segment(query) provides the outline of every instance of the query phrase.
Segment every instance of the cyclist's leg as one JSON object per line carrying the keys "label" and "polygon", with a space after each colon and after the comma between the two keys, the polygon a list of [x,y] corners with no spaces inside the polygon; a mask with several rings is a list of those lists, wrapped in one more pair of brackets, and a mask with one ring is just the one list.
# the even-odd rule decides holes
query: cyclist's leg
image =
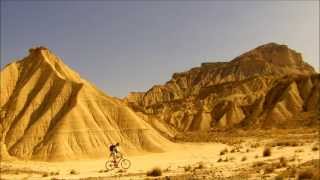
{"label": "cyclist's leg", "polygon": [[113,151],[113,155],[115,167],[118,167],[118,164],[117,159],[118,161],[117,156],[117,152],[115,151]]}
{"label": "cyclist's leg", "polygon": [[112,156],[114,164],[116,164],[117,160],[116,153],[115,151],[112,151]]}

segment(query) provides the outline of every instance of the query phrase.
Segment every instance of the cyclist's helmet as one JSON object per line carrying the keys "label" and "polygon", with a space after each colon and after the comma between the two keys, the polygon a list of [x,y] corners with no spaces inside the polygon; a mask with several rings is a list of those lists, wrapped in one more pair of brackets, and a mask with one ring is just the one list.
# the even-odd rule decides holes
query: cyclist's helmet
{"label": "cyclist's helmet", "polygon": [[118,141],[116,144],[116,146],[119,146],[120,145]]}

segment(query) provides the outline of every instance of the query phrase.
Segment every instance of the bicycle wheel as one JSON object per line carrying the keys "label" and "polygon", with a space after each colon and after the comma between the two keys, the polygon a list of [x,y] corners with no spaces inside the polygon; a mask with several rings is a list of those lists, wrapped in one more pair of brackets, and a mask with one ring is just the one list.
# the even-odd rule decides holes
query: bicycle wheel
{"label": "bicycle wheel", "polygon": [[116,167],[115,166],[114,162],[109,160],[109,161],[106,162],[105,166],[107,170],[112,170]]}
{"label": "bicycle wheel", "polygon": [[131,166],[131,162],[127,159],[123,159],[120,161],[120,165],[123,169],[127,169]]}

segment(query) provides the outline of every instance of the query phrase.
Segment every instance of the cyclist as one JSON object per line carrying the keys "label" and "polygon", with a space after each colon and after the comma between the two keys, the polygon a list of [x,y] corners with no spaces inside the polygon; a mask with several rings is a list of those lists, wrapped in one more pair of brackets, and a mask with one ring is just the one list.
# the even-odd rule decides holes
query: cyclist
{"label": "cyclist", "polygon": [[113,157],[113,161],[115,165],[116,163],[117,155],[119,152],[119,147],[120,145],[118,141],[116,144],[111,144],[109,147],[110,152],[112,157]]}

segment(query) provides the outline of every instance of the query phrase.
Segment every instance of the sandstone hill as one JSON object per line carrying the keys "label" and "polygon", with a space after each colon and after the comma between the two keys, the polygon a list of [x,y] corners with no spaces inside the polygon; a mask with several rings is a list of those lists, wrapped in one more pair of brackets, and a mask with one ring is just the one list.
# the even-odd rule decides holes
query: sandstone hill
{"label": "sandstone hill", "polygon": [[61,59],[55,55],[49,50],[43,47],[30,49],[27,57],[19,61],[10,64],[1,69],[0,134],[1,156],[2,160],[11,156],[26,159],[46,160],[51,161],[90,158],[98,158],[107,157],[108,153],[108,147],[110,143],[120,142],[122,150],[127,153],[133,153],[145,151],[160,152],[167,146],[172,145],[169,141],[163,137],[122,102],[105,94],[85,80],[63,63]]}
{"label": "sandstone hill", "polygon": [[[289,48],[285,45],[281,45],[274,43],[270,43],[258,47],[237,57],[229,62],[204,63],[199,67],[195,67],[185,72],[173,74],[172,79],[163,85],[156,85],[146,92],[134,92],[129,94],[124,100],[133,110],[142,114],[150,119],[156,119],[173,132],[174,130],[183,131],[211,130],[216,128],[223,129],[235,127],[258,128],[281,127],[285,128],[293,126],[308,125],[315,123],[319,123],[320,95],[320,75],[316,73],[312,67],[303,61],[301,54]],[[150,124],[156,127],[157,125],[150,120]],[[164,133],[169,132],[164,130],[160,131]]]}

